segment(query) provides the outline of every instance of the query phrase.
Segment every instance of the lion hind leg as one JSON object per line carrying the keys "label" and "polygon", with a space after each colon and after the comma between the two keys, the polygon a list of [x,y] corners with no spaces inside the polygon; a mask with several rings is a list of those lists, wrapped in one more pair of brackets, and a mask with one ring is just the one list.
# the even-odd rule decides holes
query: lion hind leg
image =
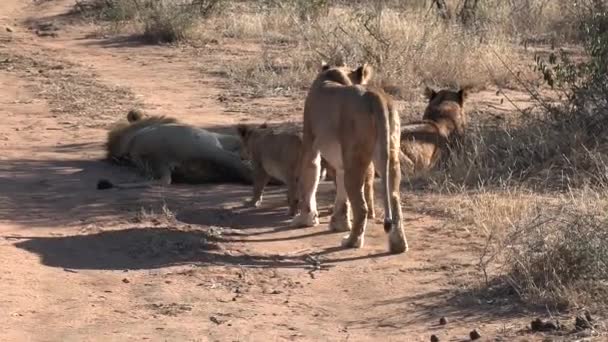
{"label": "lion hind leg", "polygon": [[156,186],[167,186],[172,183],[171,170],[167,163],[163,165],[159,162],[154,166],[154,170],[155,178],[158,177],[157,179],[142,181],[138,182],[122,183],[113,183],[107,180],[99,180],[97,187],[100,190],[112,188],[123,189],[146,188]]}
{"label": "lion hind leg", "polygon": [[375,219],[376,217],[375,211],[374,194],[374,189],[375,169],[373,163],[371,163],[367,171],[364,188],[365,198],[367,204],[368,210],[368,219]]}
{"label": "lion hind leg", "polygon": [[382,187],[382,197],[385,217],[384,220],[385,231],[389,232],[391,228],[393,219],[391,203],[390,198],[390,185],[388,172],[390,167],[387,162],[383,157],[378,148],[377,148],[374,154],[373,163],[375,168],[379,174],[381,179]]}
{"label": "lion hind leg", "polygon": [[316,198],[316,193],[319,181],[321,162],[320,150],[314,150],[311,143],[302,145],[302,156],[299,173],[298,183],[301,200],[300,205],[300,212],[291,220],[291,226],[296,227],[309,227],[319,225]]}
{"label": "lion hind leg", "polygon": [[[364,160],[352,160],[345,161],[348,174],[345,180],[345,186],[353,213],[353,221],[351,233],[343,239],[342,246],[349,248],[361,248],[364,244],[364,236],[367,222],[368,210],[364,192],[364,184],[368,174],[369,167]],[[369,164],[369,160],[366,162]]]}
{"label": "lion hind leg", "polygon": [[408,250],[408,245],[404,230],[403,231],[402,212],[400,193],[401,174],[400,151],[396,149],[391,150],[389,165],[390,165],[389,174],[389,186],[391,190],[390,197],[392,210],[394,218],[394,222],[388,237],[389,243],[389,251],[394,254],[403,253]]}
{"label": "lion hind leg", "polygon": [[229,181],[239,180],[244,183],[248,184],[252,184],[252,172],[243,162],[237,154],[220,148],[214,148],[210,150],[206,150],[201,153],[199,158],[217,166],[217,168],[221,173],[220,178]]}
{"label": "lion hind leg", "polygon": [[349,215],[349,206],[347,193],[345,185],[345,171],[340,169],[336,169],[336,195],[334,203],[333,212],[330,220],[329,227],[330,231],[343,232],[350,231],[351,227]]}

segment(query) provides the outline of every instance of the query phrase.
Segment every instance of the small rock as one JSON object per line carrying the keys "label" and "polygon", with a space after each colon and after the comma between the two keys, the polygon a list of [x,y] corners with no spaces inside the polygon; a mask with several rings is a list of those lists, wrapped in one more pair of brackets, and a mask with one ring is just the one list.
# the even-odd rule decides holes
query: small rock
{"label": "small rock", "polygon": [[481,336],[479,332],[475,329],[469,333],[469,336],[471,340],[477,340],[481,338]]}
{"label": "small rock", "polygon": [[127,278],[123,278],[122,281],[124,283],[130,283],[130,282]]}
{"label": "small rock", "polygon": [[446,317],[441,317],[439,320],[439,324],[441,325],[445,325],[449,322],[448,321]]}
{"label": "small rock", "polygon": [[539,318],[536,318],[535,320],[531,322],[530,326],[532,331],[539,332],[543,332],[559,330],[559,324],[554,323],[550,321],[544,321]]}
{"label": "small rock", "polygon": [[6,26],[5,28],[7,32],[12,32],[10,33],[14,32],[14,29],[12,27]]}
{"label": "small rock", "polygon": [[34,33],[40,37],[51,37],[55,38],[59,36],[58,35],[56,32],[49,32],[37,30]]}
{"label": "small rock", "polygon": [[440,341],[438,337],[435,335],[431,335],[430,340],[432,342],[438,342]]}
{"label": "small rock", "polygon": [[219,325],[223,323],[223,321],[218,318],[214,316],[210,316],[210,318],[208,319],[214,323]]}

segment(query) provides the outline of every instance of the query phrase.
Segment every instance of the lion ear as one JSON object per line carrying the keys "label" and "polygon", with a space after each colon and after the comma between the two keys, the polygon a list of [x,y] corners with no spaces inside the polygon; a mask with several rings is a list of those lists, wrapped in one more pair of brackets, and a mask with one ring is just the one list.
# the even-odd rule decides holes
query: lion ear
{"label": "lion ear", "polygon": [[354,73],[355,73],[355,81],[354,83],[363,85],[367,84],[370,80],[372,76],[373,72],[372,67],[368,63],[364,63],[364,64],[356,69]]}
{"label": "lion ear", "polygon": [[425,86],[424,94],[427,98],[429,101],[434,99],[437,95],[437,92],[433,89],[427,86]]}
{"label": "lion ear", "polygon": [[131,123],[142,120],[143,119],[145,115],[144,114],[141,110],[137,109],[132,109],[128,112],[127,116],[127,120]]}
{"label": "lion ear", "polygon": [[322,72],[327,70],[331,67],[330,66],[327,62],[323,60],[321,63],[321,67],[320,71]]}
{"label": "lion ear", "polygon": [[470,86],[464,86],[459,89],[458,94],[460,105],[464,104],[465,101],[468,97],[470,93],[472,87]]}

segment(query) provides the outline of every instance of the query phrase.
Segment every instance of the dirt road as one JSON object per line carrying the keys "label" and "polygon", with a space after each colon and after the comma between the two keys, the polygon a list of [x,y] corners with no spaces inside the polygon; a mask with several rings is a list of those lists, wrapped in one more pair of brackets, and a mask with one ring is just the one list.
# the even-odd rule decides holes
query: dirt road
{"label": "dirt road", "polygon": [[[0,240],[0,341],[286,341],[428,341],[432,333],[444,341],[467,341],[470,329],[479,328],[485,340],[501,336],[512,342],[530,319],[504,302],[485,300],[467,289],[479,274],[476,267],[480,241],[445,218],[406,211],[405,225],[411,249],[407,254],[387,256],[386,237],[380,225],[369,225],[365,249],[345,251],[337,247],[342,235],[328,232],[326,214],[317,228],[289,229],[282,186],[269,188],[263,208],[251,210],[240,205],[250,194],[250,188],[230,185],[198,186],[179,185],[144,191],[96,191],[97,178],[132,179],[134,174],[101,161],[106,128],[135,105],[153,113],[174,115],[183,121],[212,128],[227,127],[242,119],[257,120],[250,114],[229,112],[221,100],[223,81],[211,69],[230,47],[203,50],[143,45],[127,39],[98,38],[95,26],[70,22],[67,14],[74,1],[59,0],[36,3],[19,0],[2,0],[0,8]],[[323,184],[319,200],[326,205],[331,201],[332,185]],[[423,204],[416,197],[403,195],[408,208]],[[450,321],[445,327],[437,324],[442,315]],[[302,113],[296,109],[288,115],[297,120]]]}

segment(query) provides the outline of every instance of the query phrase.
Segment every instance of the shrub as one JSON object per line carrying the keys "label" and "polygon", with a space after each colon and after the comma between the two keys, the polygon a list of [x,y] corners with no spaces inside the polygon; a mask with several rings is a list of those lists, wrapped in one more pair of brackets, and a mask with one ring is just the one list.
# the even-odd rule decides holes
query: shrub
{"label": "shrub", "polygon": [[557,306],[596,304],[605,303],[608,299],[608,229],[608,218],[595,212],[585,212],[583,208],[563,207],[550,210],[540,211],[526,221],[517,223],[505,240],[505,248],[502,263],[507,266],[506,280],[523,297],[539,304],[551,304]]}
{"label": "shrub", "polygon": [[174,42],[188,39],[192,37],[192,33],[201,19],[204,19],[222,10],[226,0],[98,0],[78,1],[75,6],[75,11],[92,18],[111,22],[116,25],[129,22],[135,22],[139,28],[142,37],[151,43]]}

